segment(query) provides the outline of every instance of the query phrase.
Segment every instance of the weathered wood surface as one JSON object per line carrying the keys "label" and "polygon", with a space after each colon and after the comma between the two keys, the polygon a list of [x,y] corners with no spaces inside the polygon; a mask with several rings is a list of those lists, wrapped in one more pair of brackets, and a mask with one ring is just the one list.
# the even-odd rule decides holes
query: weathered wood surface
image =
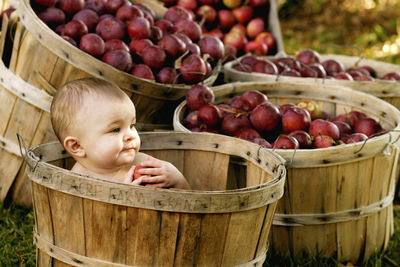
{"label": "weathered wood surface", "polygon": [[[38,250],[38,266],[49,266],[49,258],[56,262],[55,266],[71,266],[194,266],[262,266],[268,249],[267,238],[269,234],[277,201],[282,196],[286,172],[284,165],[284,159],[275,153],[250,144],[245,141],[234,142],[228,137],[202,133],[192,134],[172,132],[153,133],[141,133],[142,144],[141,150],[165,160],[170,160],[184,175],[192,186],[192,190],[158,189],[123,184],[82,176],[51,164],[53,162],[60,166],[65,166],[70,157],[60,144],[56,142],[40,145],[24,153],[27,163],[26,170],[32,182],[35,215],[36,219],[35,232],[35,240]],[[242,178],[249,181],[247,187],[226,190],[230,155],[242,158],[248,170]],[[191,170],[190,166],[195,167],[195,171]]]}
{"label": "weathered wood surface", "polygon": [[[271,102],[280,104],[295,103],[301,100],[315,100],[323,110],[333,115],[352,110],[362,111],[381,122],[391,132],[369,139],[365,143],[336,146],[324,149],[274,150],[288,161],[288,178],[286,183],[284,196],[279,200],[273,222],[271,241],[272,247],[278,254],[301,257],[304,252],[316,255],[335,257],[339,260],[357,262],[362,262],[375,252],[385,248],[393,232],[392,204],[394,196],[395,183],[398,177],[398,161],[399,153],[398,146],[400,111],[389,103],[370,95],[346,88],[327,85],[262,82],[251,82],[243,83],[238,82],[213,88],[217,104],[247,90],[258,90],[266,94]],[[176,109],[174,115],[174,130],[188,132],[182,123],[187,108],[185,100]]]}

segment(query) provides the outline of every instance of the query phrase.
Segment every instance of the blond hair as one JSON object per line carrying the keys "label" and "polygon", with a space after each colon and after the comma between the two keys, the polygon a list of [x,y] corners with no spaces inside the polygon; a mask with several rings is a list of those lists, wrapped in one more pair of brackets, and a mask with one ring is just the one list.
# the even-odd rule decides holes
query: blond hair
{"label": "blond hair", "polygon": [[65,84],[60,88],[57,91],[53,99],[50,110],[51,123],[54,131],[61,143],[63,143],[63,139],[66,137],[67,131],[74,121],[76,115],[84,105],[86,99],[92,96],[103,96],[117,98],[120,100],[129,99],[127,95],[117,86],[110,82],[96,78],[85,78],[72,81]]}

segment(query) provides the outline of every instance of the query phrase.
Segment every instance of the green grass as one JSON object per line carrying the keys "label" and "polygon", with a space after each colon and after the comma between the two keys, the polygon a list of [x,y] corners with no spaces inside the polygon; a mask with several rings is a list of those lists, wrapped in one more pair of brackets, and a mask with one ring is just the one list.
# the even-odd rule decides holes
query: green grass
{"label": "green grass", "polygon": [[8,208],[4,208],[2,204],[0,204],[0,266],[35,266],[35,247],[33,243],[33,237],[34,215],[32,209],[29,209],[12,205]]}

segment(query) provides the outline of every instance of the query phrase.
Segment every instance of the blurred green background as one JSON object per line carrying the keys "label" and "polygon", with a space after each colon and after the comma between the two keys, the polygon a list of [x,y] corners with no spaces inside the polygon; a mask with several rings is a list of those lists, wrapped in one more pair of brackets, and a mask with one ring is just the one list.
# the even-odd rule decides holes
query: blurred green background
{"label": "blurred green background", "polygon": [[301,1],[297,0],[277,0],[282,33],[285,47],[285,51],[289,54],[294,54],[301,49],[310,48],[315,50],[323,54],[339,54],[364,57],[392,63],[400,64],[400,1],[396,0],[307,0]]}

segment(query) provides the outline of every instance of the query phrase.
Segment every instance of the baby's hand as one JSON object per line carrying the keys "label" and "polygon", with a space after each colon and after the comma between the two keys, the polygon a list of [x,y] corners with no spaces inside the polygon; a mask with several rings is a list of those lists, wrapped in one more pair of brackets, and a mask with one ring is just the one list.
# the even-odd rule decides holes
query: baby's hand
{"label": "baby's hand", "polygon": [[139,169],[144,168],[141,166],[135,166],[133,165],[129,170],[125,176],[124,183],[132,184],[135,185],[139,185],[143,183],[142,178],[142,177],[146,177],[141,175],[138,172]]}
{"label": "baby's hand", "polygon": [[144,161],[139,165],[141,168],[136,171],[141,175],[140,177],[141,183],[146,183],[146,187],[173,188],[190,189],[190,187],[186,180],[179,170],[172,164],[168,162],[157,159],[150,156],[149,155],[148,160]]}

